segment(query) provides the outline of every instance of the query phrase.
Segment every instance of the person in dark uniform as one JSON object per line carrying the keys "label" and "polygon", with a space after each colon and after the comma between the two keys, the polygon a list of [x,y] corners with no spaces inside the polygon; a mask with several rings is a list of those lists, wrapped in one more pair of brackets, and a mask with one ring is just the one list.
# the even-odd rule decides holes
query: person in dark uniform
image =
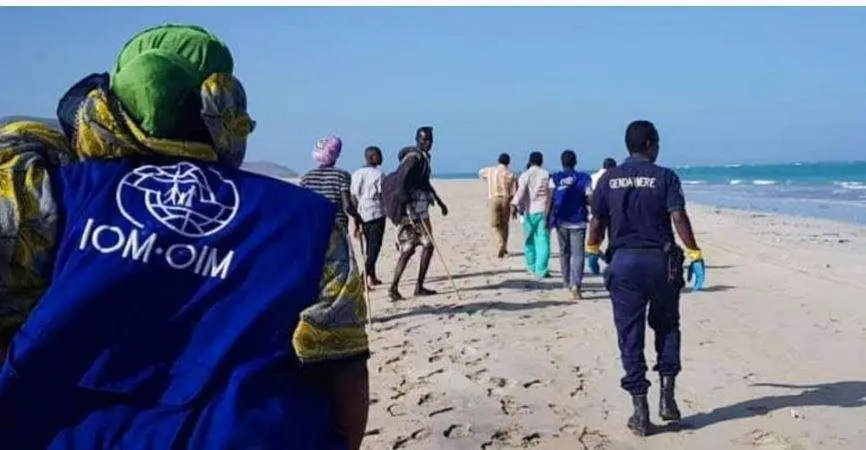
{"label": "person in dark uniform", "polygon": [[647,369],[644,354],[645,320],[649,306],[648,323],[654,331],[657,363],[654,368],[661,376],[659,415],[665,421],[679,420],[681,416],[674,397],[674,381],[681,369],[680,353],[679,306],[680,289],[684,286],[683,265],[685,258],[683,250],[676,245],[671,224],[676,228],[690,260],[689,277],[696,275],[695,289],[701,289],[704,276],[703,258],[692,231],[679,178],[673,171],[655,164],[659,149],[659,135],[651,121],[634,121],[626,129],[625,140],[630,156],[619,166],[607,170],[600,180],[592,199],[594,215],[591,220],[587,250],[596,261],[600,254],[599,246],[607,230],[609,243],[604,257],[608,265],[604,272],[605,284],[610,293],[621,358],[625,374],[621,381],[621,387],[632,395],[634,412],[628,421],[628,426],[636,435],[648,435],[651,426],[646,395],[650,384],[645,376]]}

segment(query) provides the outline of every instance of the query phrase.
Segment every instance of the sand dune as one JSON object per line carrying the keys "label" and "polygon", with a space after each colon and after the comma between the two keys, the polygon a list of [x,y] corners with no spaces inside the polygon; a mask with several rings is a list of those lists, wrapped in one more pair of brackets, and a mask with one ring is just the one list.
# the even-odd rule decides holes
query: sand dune
{"label": "sand dune", "polygon": [[[382,287],[372,293],[373,310],[371,376],[372,406],[365,449],[484,449],[507,448],[567,449],[866,449],[866,229],[830,222],[691,206],[690,211],[708,262],[708,283],[704,293],[684,292],[682,304],[684,370],[678,381],[678,396],[684,419],[679,425],[660,429],[657,435],[642,439],[632,436],[625,427],[631,403],[619,386],[621,371],[608,297],[598,277],[588,276],[589,298],[576,304],[560,288],[557,279],[534,281],[525,274],[520,256],[522,235],[514,222],[510,247],[514,257],[496,260],[481,183],[441,182],[436,185],[454,213],[447,218],[434,213],[434,233],[459,286],[462,301],[449,285],[441,261],[433,262],[430,286],[441,295],[391,304]],[[388,231],[380,265],[380,278],[389,279],[395,258],[392,230]],[[411,293],[417,261],[411,263],[402,287],[404,295]],[[651,408],[656,424],[657,382],[652,373]],[[550,265],[558,277],[558,260],[555,256]],[[653,365],[654,353],[647,348],[648,364]]]}

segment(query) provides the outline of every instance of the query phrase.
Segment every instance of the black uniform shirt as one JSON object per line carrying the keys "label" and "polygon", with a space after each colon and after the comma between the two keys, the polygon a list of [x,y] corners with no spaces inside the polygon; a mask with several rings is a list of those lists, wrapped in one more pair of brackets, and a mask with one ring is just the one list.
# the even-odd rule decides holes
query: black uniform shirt
{"label": "black uniform shirt", "polygon": [[679,178],[672,170],[658,166],[642,156],[630,156],[620,165],[606,171],[599,181],[592,199],[593,212],[599,219],[608,223],[610,250],[634,248],[655,248],[662,249],[667,242],[673,243],[674,239],[670,217],[671,212],[685,210],[685,201]]}

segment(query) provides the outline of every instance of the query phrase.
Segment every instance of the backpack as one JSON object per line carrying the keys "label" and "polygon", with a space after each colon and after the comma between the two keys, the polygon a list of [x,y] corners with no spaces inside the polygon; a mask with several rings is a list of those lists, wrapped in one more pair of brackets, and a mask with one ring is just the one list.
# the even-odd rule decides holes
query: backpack
{"label": "backpack", "polygon": [[[423,165],[416,165],[413,171],[409,171],[403,170],[402,164],[397,170],[384,176],[382,180],[382,200],[386,215],[395,225],[400,225],[406,215],[405,208],[406,204],[411,200],[410,195],[410,190],[419,188],[415,185],[419,177],[429,177],[429,164],[424,160]],[[409,146],[401,151],[401,161],[411,153],[413,153],[423,160],[418,150]]]}

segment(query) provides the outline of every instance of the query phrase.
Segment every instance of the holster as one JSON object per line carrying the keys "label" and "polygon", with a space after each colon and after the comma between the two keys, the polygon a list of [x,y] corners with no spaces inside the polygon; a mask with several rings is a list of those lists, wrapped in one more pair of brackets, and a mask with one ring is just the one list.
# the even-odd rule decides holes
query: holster
{"label": "holster", "polygon": [[664,245],[663,250],[666,256],[668,272],[667,277],[667,283],[675,287],[680,288],[685,286],[683,266],[685,261],[685,254],[679,246],[672,242],[669,242]]}
{"label": "holster", "polygon": [[614,249],[609,244],[607,248],[599,257],[605,262],[605,267],[602,271],[602,275],[605,288],[608,291],[610,291],[612,276],[613,276],[612,261],[613,263]]}

